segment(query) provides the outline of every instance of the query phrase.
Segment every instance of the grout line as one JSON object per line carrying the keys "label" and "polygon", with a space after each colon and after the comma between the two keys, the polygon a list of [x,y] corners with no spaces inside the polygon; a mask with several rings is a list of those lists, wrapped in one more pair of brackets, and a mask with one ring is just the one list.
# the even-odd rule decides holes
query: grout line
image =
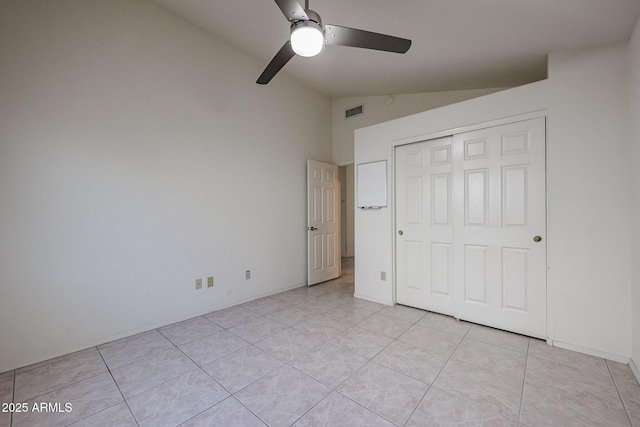
{"label": "grout line", "polygon": [[[96,350],[101,358],[104,364],[107,369],[107,371],[111,377],[113,382],[121,395],[124,402],[131,415],[138,426],[140,425],[134,413],[131,409],[127,401],[127,400],[121,390],[110,369],[98,347],[99,346],[95,346]],[[116,405],[111,405],[114,406]],[[96,414],[91,414],[94,415]]]}
{"label": "grout line", "polygon": [[[16,380],[16,370],[13,370],[13,384],[11,400],[12,403],[15,403]],[[9,420],[10,418],[10,427],[13,425],[13,412],[11,412],[10,415]]]}
{"label": "grout line", "polygon": [[[417,409],[431,389],[434,388],[434,385],[437,380],[446,366],[452,358],[454,353],[455,353],[470,330],[470,327],[461,338],[455,348],[451,353],[429,385],[427,389],[417,405],[416,406],[411,413],[405,424],[409,421],[414,414]],[[415,322],[416,325],[422,318]],[[432,313],[431,311],[426,313]]]}
{"label": "grout line", "polygon": [[609,365],[605,360],[605,364],[616,389],[616,393],[617,392],[621,402],[630,425],[633,426],[633,423],[631,419],[630,415],[619,388],[614,376],[610,369]]}
{"label": "grout line", "polygon": [[520,402],[517,421],[519,425],[520,423],[521,417],[524,404],[524,390],[526,382],[527,368],[528,368],[529,350],[531,341],[531,337],[527,343],[527,350],[525,360],[525,366],[523,379],[523,383],[521,391]]}

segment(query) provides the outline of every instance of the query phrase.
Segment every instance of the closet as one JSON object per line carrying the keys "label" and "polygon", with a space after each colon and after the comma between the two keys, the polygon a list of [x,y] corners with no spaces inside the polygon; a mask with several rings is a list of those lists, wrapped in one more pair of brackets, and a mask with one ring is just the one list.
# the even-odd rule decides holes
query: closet
{"label": "closet", "polygon": [[396,301],[402,304],[450,315],[460,319],[540,338],[546,338],[546,243],[545,118],[538,118],[395,147],[395,213]]}

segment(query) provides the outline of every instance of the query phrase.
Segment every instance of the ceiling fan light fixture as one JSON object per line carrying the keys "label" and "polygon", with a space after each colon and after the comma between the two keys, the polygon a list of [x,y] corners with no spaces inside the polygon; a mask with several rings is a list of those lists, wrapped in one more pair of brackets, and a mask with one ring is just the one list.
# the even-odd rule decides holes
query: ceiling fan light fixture
{"label": "ceiling fan light fixture", "polygon": [[298,56],[309,57],[315,56],[323,50],[325,42],[324,41],[324,35],[320,24],[310,20],[296,22],[292,27],[290,40],[292,49]]}

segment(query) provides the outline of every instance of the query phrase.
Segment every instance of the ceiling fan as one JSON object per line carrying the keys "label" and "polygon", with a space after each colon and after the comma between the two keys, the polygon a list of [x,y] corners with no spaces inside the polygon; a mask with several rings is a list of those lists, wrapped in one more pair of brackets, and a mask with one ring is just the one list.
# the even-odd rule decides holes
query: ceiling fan
{"label": "ceiling fan", "polygon": [[309,8],[309,0],[305,0],[305,8],[296,0],[274,0],[285,16],[291,22],[290,39],[286,42],[267,66],[256,82],[260,84],[267,84],[291,58],[297,55],[305,57],[315,56],[321,52],[325,45],[330,45],[356,47],[405,54],[411,46],[411,40],[400,38],[378,33],[334,25],[323,25],[319,14]]}

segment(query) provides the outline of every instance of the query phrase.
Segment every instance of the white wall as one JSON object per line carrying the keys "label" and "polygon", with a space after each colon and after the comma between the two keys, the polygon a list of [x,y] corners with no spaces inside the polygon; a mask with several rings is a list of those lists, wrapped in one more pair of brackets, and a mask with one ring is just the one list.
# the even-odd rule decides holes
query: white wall
{"label": "white wall", "polygon": [[[439,107],[470,99],[503,90],[503,88],[495,89],[482,89],[395,95],[340,98],[332,100],[333,148],[333,162],[340,165],[353,163],[354,155],[354,131],[357,129]],[[363,104],[363,115],[345,119],[345,110]]]}
{"label": "white wall", "polygon": [[[264,65],[149,2],[134,0],[82,0],[34,1],[4,0],[0,22],[0,226],[0,372],[303,284],[306,279],[306,158],[331,161],[331,101],[283,74],[264,87],[254,83]],[[215,275],[215,288],[195,291],[194,279]],[[244,281],[244,270],[252,269],[252,280]],[[305,103],[291,103],[291,92]]]}
{"label": "white wall", "polygon": [[631,139],[633,154],[633,169],[634,173],[632,179],[634,186],[632,228],[631,236],[634,244],[632,250],[632,297],[631,301],[632,307],[632,361],[631,365],[637,378],[640,380],[640,265],[638,261],[640,257],[640,176],[640,169],[640,102],[640,20],[637,25],[629,46],[630,64],[630,110],[629,119],[632,126],[631,131]]}
{"label": "white wall", "polygon": [[[626,91],[628,87],[626,44],[605,48],[551,55],[549,80],[508,90],[359,130],[355,134],[355,161],[359,163],[385,159],[392,163],[393,146],[434,136],[444,131],[544,109],[548,119],[547,155],[548,159],[548,252],[549,336],[557,345],[622,361],[627,361],[631,351],[630,266],[631,170]],[[393,220],[391,207],[380,211],[356,211],[356,294],[364,298],[389,303],[393,301],[392,282],[380,282],[379,270],[393,271]],[[391,170],[387,179],[391,189]]]}
{"label": "white wall", "polygon": [[628,357],[630,353],[631,308],[629,302],[630,291],[631,209],[631,145],[629,140],[627,43],[604,48],[553,54],[549,58],[549,80],[551,88],[548,149],[547,154],[549,214],[548,219],[549,241],[549,271],[548,278],[552,336],[564,343]]}

